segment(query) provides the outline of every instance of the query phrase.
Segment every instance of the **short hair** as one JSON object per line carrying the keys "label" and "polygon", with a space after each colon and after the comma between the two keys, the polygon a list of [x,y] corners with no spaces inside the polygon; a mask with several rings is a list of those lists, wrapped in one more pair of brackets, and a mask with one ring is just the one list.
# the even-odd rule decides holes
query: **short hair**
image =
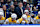
{"label": "short hair", "polygon": [[19,2],[18,5],[21,3],[24,4],[21,2]]}
{"label": "short hair", "polygon": [[26,7],[28,3],[29,4],[30,5],[28,2],[26,5]]}

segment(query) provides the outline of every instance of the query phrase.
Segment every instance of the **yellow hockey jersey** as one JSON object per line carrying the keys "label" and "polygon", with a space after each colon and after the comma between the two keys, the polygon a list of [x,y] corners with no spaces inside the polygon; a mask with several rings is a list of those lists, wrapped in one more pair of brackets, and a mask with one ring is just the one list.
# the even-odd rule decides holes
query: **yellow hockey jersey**
{"label": "yellow hockey jersey", "polygon": [[[17,20],[21,23],[23,21],[22,18],[20,18]],[[29,21],[25,20],[26,23]]]}
{"label": "yellow hockey jersey", "polygon": [[32,16],[28,15],[27,14],[27,18],[30,18]]}
{"label": "yellow hockey jersey", "polygon": [[[27,24],[29,19],[30,20],[31,15],[30,17],[28,14],[27,19],[26,21],[25,19],[25,21]],[[23,21],[22,18],[20,18],[17,20],[21,23]]]}
{"label": "yellow hockey jersey", "polygon": [[36,20],[39,19],[40,19],[37,15],[35,18]]}
{"label": "yellow hockey jersey", "polygon": [[0,24],[4,23],[5,19],[3,16],[0,20]]}
{"label": "yellow hockey jersey", "polygon": [[11,16],[9,19],[8,17],[8,22],[10,23],[14,23],[12,24],[16,23],[16,20],[12,20]]}

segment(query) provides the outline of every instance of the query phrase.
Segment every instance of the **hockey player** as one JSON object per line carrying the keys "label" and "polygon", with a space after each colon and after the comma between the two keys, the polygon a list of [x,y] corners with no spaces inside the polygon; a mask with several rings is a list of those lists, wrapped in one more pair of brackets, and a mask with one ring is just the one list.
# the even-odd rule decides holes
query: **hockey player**
{"label": "hockey player", "polygon": [[27,18],[26,14],[23,14],[22,17],[17,20],[17,24],[24,24],[27,23],[25,24],[29,23],[27,19]]}
{"label": "hockey player", "polygon": [[4,24],[15,24],[16,22],[17,15],[14,13],[13,13],[10,18],[7,18]]}
{"label": "hockey player", "polygon": [[3,16],[3,12],[0,12],[0,24],[4,24],[5,18]]}
{"label": "hockey player", "polygon": [[39,10],[38,15],[33,19],[37,22],[34,23],[39,24],[40,24],[40,12]]}
{"label": "hockey player", "polygon": [[24,12],[27,16],[27,18],[30,18],[29,12],[30,11],[26,10]]}
{"label": "hockey player", "polygon": [[30,11],[26,10],[24,12],[27,16],[27,20],[30,21],[31,21],[30,18],[31,20],[31,15],[30,17],[29,12]]}
{"label": "hockey player", "polygon": [[31,21],[33,25],[34,23],[34,14],[32,12],[31,17]]}

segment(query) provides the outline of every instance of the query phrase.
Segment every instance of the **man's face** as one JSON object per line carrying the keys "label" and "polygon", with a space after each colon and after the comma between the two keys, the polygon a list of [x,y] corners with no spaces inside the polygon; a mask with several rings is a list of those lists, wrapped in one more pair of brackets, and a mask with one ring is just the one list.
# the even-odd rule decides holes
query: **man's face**
{"label": "man's face", "polygon": [[34,8],[35,9],[36,9],[35,5]]}
{"label": "man's face", "polygon": [[38,17],[40,17],[40,14],[38,14]]}
{"label": "man's face", "polygon": [[20,2],[19,7],[23,7],[23,4],[21,3]]}
{"label": "man's face", "polygon": [[30,13],[26,12],[24,13],[27,15]]}
{"label": "man's face", "polygon": [[29,7],[29,4],[27,4],[27,7]]}
{"label": "man's face", "polygon": [[0,16],[0,20],[2,18],[1,14]]}
{"label": "man's face", "polygon": [[12,10],[14,10],[15,6],[14,8],[14,5],[11,5]]}

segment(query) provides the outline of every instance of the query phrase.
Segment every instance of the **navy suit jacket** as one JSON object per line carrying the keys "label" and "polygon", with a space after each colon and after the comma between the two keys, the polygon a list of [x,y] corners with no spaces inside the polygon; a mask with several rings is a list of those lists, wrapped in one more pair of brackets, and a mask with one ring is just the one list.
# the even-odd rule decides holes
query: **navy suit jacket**
{"label": "navy suit jacket", "polygon": [[[21,9],[18,7],[17,6],[15,10],[14,10],[18,17],[19,18],[21,18],[22,14]],[[22,10],[23,8],[23,14],[25,9],[23,6]]]}

